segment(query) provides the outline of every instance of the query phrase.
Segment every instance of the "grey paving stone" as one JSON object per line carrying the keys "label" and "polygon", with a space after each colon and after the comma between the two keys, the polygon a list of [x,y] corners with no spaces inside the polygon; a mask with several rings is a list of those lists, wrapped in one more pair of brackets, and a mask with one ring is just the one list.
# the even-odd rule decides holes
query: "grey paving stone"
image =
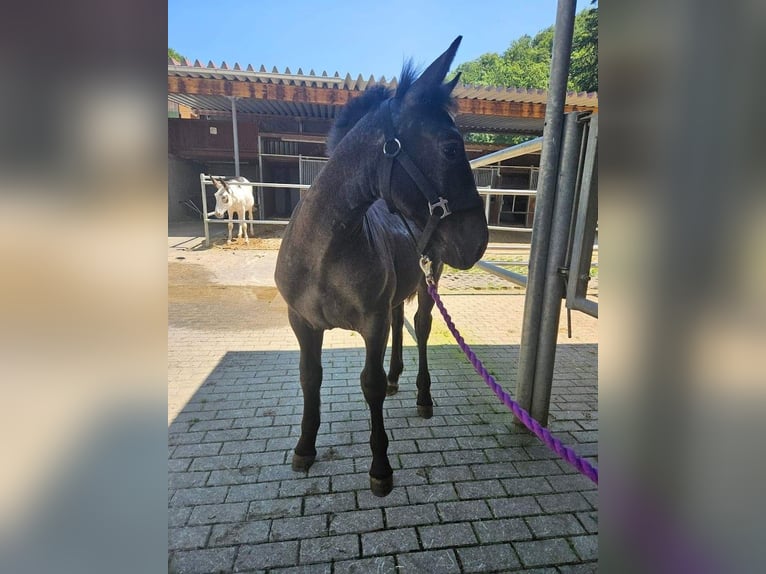
{"label": "grey paving stone", "polygon": [[501,484],[498,480],[474,480],[476,481],[454,483],[460,500],[465,500],[504,496],[505,492]]}
{"label": "grey paving stone", "polygon": [[457,450],[443,453],[443,457],[446,465],[470,465],[487,463],[487,458],[483,450]]}
{"label": "grey paving stone", "polygon": [[410,503],[405,487],[396,487],[396,475],[394,475],[394,488],[392,492],[385,497],[380,497],[373,495],[371,491],[367,489],[356,492],[357,500],[357,505],[359,509],[364,509],[386,507],[398,506]]}
{"label": "grey paving stone", "polygon": [[594,561],[595,562],[584,563],[573,565],[563,565],[558,567],[558,573],[563,574],[596,574],[598,571],[598,563]]}
{"label": "grey paving stone", "polygon": [[330,492],[330,477],[311,477],[292,480],[285,480],[281,481],[279,489],[279,497],[282,498],[297,496],[314,495]]}
{"label": "grey paving stone", "polygon": [[598,532],[598,512],[578,512],[576,516],[587,532],[593,534]]}
{"label": "grey paving stone", "polygon": [[193,459],[190,458],[186,459],[168,459],[168,472],[183,472],[188,470],[190,466]]}
{"label": "grey paving stone", "polygon": [[303,497],[304,505],[304,515],[335,512],[338,513],[356,509],[356,497],[353,491],[348,492],[332,493]]}
{"label": "grey paving stone", "polygon": [[189,525],[213,524],[227,522],[237,522],[243,520],[247,511],[247,503],[233,503],[231,504],[214,504],[194,507],[192,512],[188,520]]}
{"label": "grey paving stone", "polygon": [[487,479],[506,479],[510,477],[514,477],[519,476],[519,474],[510,462],[492,462],[494,463],[480,464],[474,464],[470,467],[473,474],[478,480]]}
{"label": "grey paving stone", "polygon": [[406,526],[413,526],[417,525],[438,523],[439,519],[435,504],[415,504],[406,506],[397,506],[385,509],[386,524],[390,528],[396,528]]}
{"label": "grey paving stone", "polygon": [[488,519],[493,516],[484,500],[472,500],[470,501],[444,502],[437,504],[438,515],[443,522],[450,522],[471,520]]}
{"label": "grey paving stone", "polygon": [[329,534],[335,534],[359,533],[383,529],[383,511],[380,509],[372,509],[370,510],[365,510],[335,513],[330,517]]}
{"label": "grey paving stone", "polygon": [[581,534],[585,532],[577,518],[572,514],[558,514],[554,515],[532,516],[525,519],[536,538],[542,538],[574,535]]}
{"label": "grey paving stone", "polygon": [[363,556],[370,556],[384,554],[401,553],[419,549],[416,533],[414,528],[401,528],[361,534],[362,548],[362,552]]}
{"label": "grey paving stone", "polygon": [[219,455],[217,456],[209,456],[194,458],[189,467],[189,471],[205,471],[210,470],[233,469],[237,467],[240,457],[239,455]]}
{"label": "grey paving stone", "polygon": [[556,492],[561,493],[569,491],[591,491],[596,492],[597,486],[588,478],[581,474],[549,476],[548,481]]}
{"label": "grey paving stone", "polygon": [[186,507],[176,507],[168,509],[168,527],[179,527],[185,525],[192,511],[192,508]]}
{"label": "grey paving stone", "polygon": [[249,502],[256,500],[273,499],[277,497],[279,490],[279,485],[275,482],[269,482],[265,483],[256,483],[240,485],[235,485],[228,487],[228,492],[226,502]]}
{"label": "grey paving stone", "polygon": [[248,521],[231,524],[218,524],[214,525],[208,543],[209,546],[227,546],[245,544],[254,544],[267,542],[270,528],[270,521]]}
{"label": "grey paving stone", "polygon": [[331,477],[332,489],[335,492],[351,490],[361,490],[369,487],[369,475],[366,470],[364,473],[344,474]]}
{"label": "grey paving stone", "polygon": [[500,518],[538,514],[542,514],[542,509],[533,496],[517,497],[498,499],[489,499],[487,501],[493,514],[496,518]]}
{"label": "grey paving stone", "polygon": [[441,466],[445,464],[445,462],[441,452],[417,452],[419,453],[407,454],[402,454],[398,455],[402,468],[421,468],[426,467]]}
{"label": "grey paving stone", "polygon": [[426,550],[441,548],[446,548],[476,544],[477,540],[470,523],[466,522],[428,526],[421,526],[417,529],[420,536],[422,547]]}
{"label": "grey paving stone", "polygon": [[598,491],[594,490],[589,491],[581,492],[582,496],[587,500],[593,509],[598,510]]}
{"label": "grey paving stone", "polygon": [[323,514],[304,517],[299,516],[287,518],[274,518],[271,525],[270,541],[275,542],[285,540],[310,538],[324,536],[327,534],[327,517]]}
{"label": "grey paving stone", "polygon": [[173,550],[202,548],[205,546],[209,534],[211,530],[211,526],[198,526],[194,527],[171,528],[168,532],[168,549]]}
{"label": "grey paving stone", "polygon": [[594,535],[587,536],[574,536],[569,539],[574,547],[575,551],[582,560],[593,560],[598,558],[598,537]]}
{"label": "grey paving stone", "polygon": [[241,428],[235,428],[237,429],[216,430],[206,431],[203,443],[204,444],[211,442],[217,442],[240,441],[246,438],[248,433],[247,429]]}
{"label": "grey paving stone", "polygon": [[570,492],[568,493],[560,493],[544,495],[540,495],[536,497],[540,505],[546,513],[557,513],[564,512],[585,511],[592,510],[590,503],[578,492]]}
{"label": "grey paving stone", "polygon": [[523,542],[518,542],[513,545],[524,566],[546,566],[578,561],[577,557],[571,549],[564,538],[555,538],[546,540]]}
{"label": "grey paving stone", "polygon": [[512,463],[520,476],[544,476],[557,475],[562,473],[562,470],[555,460],[541,460],[539,461],[519,461]]}
{"label": "grey paving stone", "polygon": [[192,472],[168,473],[168,484],[171,489],[179,489],[193,487],[199,487],[204,486],[211,472],[203,471],[201,472]]}
{"label": "grey paving stone", "polygon": [[482,544],[486,544],[498,542],[511,542],[532,539],[532,533],[522,518],[510,518],[508,519],[486,520],[473,522],[474,530]]}
{"label": "grey paving stone", "polygon": [[281,518],[299,516],[301,515],[302,499],[299,497],[291,498],[280,498],[252,501],[249,505],[247,516],[247,520],[260,520],[272,518]]}
{"label": "grey paving stone", "polygon": [[168,445],[195,444],[201,442],[206,433],[203,431],[193,433],[189,432],[183,433],[170,433],[168,436]]}
{"label": "grey paving stone", "polygon": [[340,561],[334,563],[334,574],[395,574],[401,571],[397,567],[393,556],[376,556],[378,557]]}
{"label": "grey paving stone", "polygon": [[425,469],[426,471],[428,481],[433,484],[443,482],[454,482],[471,480],[475,478],[469,466],[465,465],[453,466],[433,467]]}
{"label": "grey paving stone", "polygon": [[260,469],[257,467],[240,466],[236,468],[209,471],[209,476],[206,485],[211,486],[234,485],[252,483],[258,481]]}
{"label": "grey paving stone", "polygon": [[175,574],[208,574],[212,572],[231,572],[237,548],[229,547],[227,548],[180,551],[172,553],[170,561],[170,567]]}
{"label": "grey paving stone", "polygon": [[304,565],[291,567],[270,569],[268,574],[331,574],[333,565],[329,562],[325,563],[321,563]]}
{"label": "grey paving stone", "polygon": [[287,541],[285,542],[268,543],[253,545],[244,545],[240,546],[234,567],[236,571],[243,571],[257,569],[264,569],[282,566],[295,566],[298,562],[298,553],[299,541]]}
{"label": "grey paving stone", "polygon": [[178,489],[173,496],[170,502],[170,506],[197,506],[209,504],[217,504],[225,502],[228,487],[224,486],[218,487],[201,487]]}
{"label": "grey paving stone", "polygon": [[[240,466],[246,466],[250,465],[264,467],[271,465],[286,465],[286,458],[289,449],[283,449],[285,448],[277,450],[243,454],[240,459]],[[290,458],[292,455],[290,452]]]}
{"label": "grey paving stone", "polygon": [[235,441],[224,442],[222,446],[219,454],[225,455],[228,454],[245,454],[260,453],[264,451],[266,444],[265,440],[239,440]]}
{"label": "grey paving stone", "polygon": [[458,548],[457,552],[463,565],[463,571],[467,573],[481,572],[494,572],[499,570],[506,571],[518,568],[520,565],[518,558],[509,544],[497,544],[493,545],[486,545],[467,548]]}
{"label": "grey paving stone", "polygon": [[454,486],[450,483],[441,483],[443,484],[412,486],[406,487],[410,502],[414,504],[423,503],[431,503],[443,501],[455,500],[458,498]]}
{"label": "grey paving stone", "polygon": [[553,493],[553,489],[546,477],[525,477],[523,478],[512,478],[501,480],[502,484],[509,496],[516,496]]}
{"label": "grey paving stone", "polygon": [[419,574],[423,573],[432,574],[459,574],[461,570],[453,550],[434,550],[432,551],[416,552],[397,555],[397,572],[404,574]]}
{"label": "grey paving stone", "polygon": [[300,541],[300,562],[305,563],[339,561],[359,557],[359,537],[355,534],[335,536],[327,536],[319,538],[311,538]]}

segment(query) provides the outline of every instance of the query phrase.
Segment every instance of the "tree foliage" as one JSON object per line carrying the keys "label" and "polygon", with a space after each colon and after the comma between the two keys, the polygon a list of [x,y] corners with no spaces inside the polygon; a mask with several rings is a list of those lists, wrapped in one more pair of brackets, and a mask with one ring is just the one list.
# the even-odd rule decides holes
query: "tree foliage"
{"label": "tree foliage", "polygon": [[175,49],[168,47],[168,58],[173,58],[171,59],[181,62],[185,61],[185,57],[175,50]]}
{"label": "tree foliage", "polygon": [[[493,86],[546,89],[548,86],[553,39],[553,26],[541,31],[533,37],[525,35],[511,42],[510,46],[502,55],[495,53],[484,54],[477,59],[460,65],[455,71],[463,73],[461,79],[464,83]],[[568,89],[576,91],[598,91],[598,59],[597,55],[598,33],[598,7],[582,10],[575,18],[573,42]]]}

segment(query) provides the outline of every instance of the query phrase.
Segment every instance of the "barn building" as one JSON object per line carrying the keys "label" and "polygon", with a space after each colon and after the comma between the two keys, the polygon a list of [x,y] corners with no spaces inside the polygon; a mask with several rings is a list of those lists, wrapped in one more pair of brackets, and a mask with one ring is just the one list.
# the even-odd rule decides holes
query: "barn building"
{"label": "barn building", "polygon": [[[202,207],[200,173],[233,177],[238,172],[252,181],[280,184],[310,184],[327,158],[325,144],[328,132],[343,105],[373,84],[380,83],[396,88],[396,79],[351,77],[346,75],[284,70],[234,66],[183,62],[168,59],[168,217],[170,223],[197,218]],[[547,95],[544,90],[487,87],[458,84],[453,92],[457,102],[456,124],[463,134],[499,134],[542,136]],[[475,169],[476,184],[482,189],[530,191],[536,189],[541,143],[533,141],[526,153]],[[528,193],[513,194],[507,192],[488,195],[487,212],[490,225],[531,230],[535,195]],[[300,187],[260,187],[256,189],[257,209],[254,218],[279,222],[287,221],[300,196]],[[596,93],[568,93],[564,111],[597,112],[598,102]],[[469,159],[475,159],[506,146],[466,140]],[[213,187],[207,187],[208,205],[212,204]]]}

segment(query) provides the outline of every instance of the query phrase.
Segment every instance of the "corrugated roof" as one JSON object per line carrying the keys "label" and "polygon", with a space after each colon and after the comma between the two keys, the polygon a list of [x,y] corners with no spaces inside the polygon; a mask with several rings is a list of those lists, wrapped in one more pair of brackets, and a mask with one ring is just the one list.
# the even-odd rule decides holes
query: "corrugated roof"
{"label": "corrugated roof", "polygon": [[[205,66],[197,60],[180,62],[168,59],[168,78],[173,87],[168,94],[169,101],[190,107],[200,116],[225,117],[231,114],[231,93],[256,93],[248,88],[229,85],[224,87],[205,85],[205,80],[220,80],[264,85],[257,90],[258,96],[237,96],[237,111],[243,115],[250,114],[275,118],[288,117],[332,122],[352,92],[359,93],[374,84],[383,84],[395,90],[398,79],[388,80],[384,77],[354,78],[348,73],[343,77],[336,71],[332,76],[325,71],[317,75],[313,69],[306,74],[300,67],[295,74],[288,68],[280,72],[275,66],[270,72],[262,64],[257,71],[249,64],[245,69],[237,63],[230,67],[225,61],[217,65],[211,61]],[[463,133],[472,132],[508,133],[542,135],[544,123],[544,106],[547,100],[547,91],[537,89],[494,87],[458,84],[452,92],[458,101],[457,126]],[[598,106],[597,93],[569,93],[565,103],[579,110],[596,110]],[[305,94],[304,89],[314,94]]]}
{"label": "corrugated roof", "polygon": [[[269,72],[263,64],[257,71],[249,64],[244,70],[237,62],[231,68],[225,61],[217,66],[211,61],[204,67],[199,60],[181,62],[168,58],[168,76],[217,79],[237,81],[325,88],[335,88],[354,91],[364,91],[370,84],[383,84],[395,89],[397,85],[396,76],[389,81],[383,76],[376,79],[372,75],[365,80],[360,73],[355,79],[348,73],[342,78],[337,71],[331,76],[325,71],[318,75],[312,68],[307,75],[300,68],[293,74],[288,67],[282,73],[275,67]],[[545,103],[547,99],[547,90],[509,87],[498,87],[458,84],[453,91],[455,98],[528,103]],[[594,108],[598,106],[597,93],[579,92],[568,92],[565,101],[569,105]]]}

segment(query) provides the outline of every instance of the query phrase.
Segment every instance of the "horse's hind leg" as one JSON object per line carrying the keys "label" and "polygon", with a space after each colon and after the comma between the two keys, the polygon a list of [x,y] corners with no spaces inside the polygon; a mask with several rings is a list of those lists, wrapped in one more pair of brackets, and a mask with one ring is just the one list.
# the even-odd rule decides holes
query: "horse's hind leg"
{"label": "horse's hind leg", "polygon": [[362,333],[366,347],[366,355],[365,366],[361,375],[361,384],[365,399],[369,406],[371,418],[371,427],[370,444],[372,452],[372,462],[370,470],[370,487],[373,494],[382,497],[388,495],[393,487],[393,472],[387,456],[388,438],[385,431],[383,415],[383,405],[386,395],[387,380],[384,365],[384,357],[390,326],[390,316],[383,318],[377,318],[370,321]]}
{"label": "horse's hind leg", "polygon": [[308,471],[316,457],[316,438],[320,423],[320,389],[322,381],[321,351],[324,331],[312,329],[294,310],[288,309],[289,320],[300,346],[300,381],[304,400],[303,415],[301,425],[301,436],[295,448],[291,468],[295,471]]}
{"label": "horse's hind leg", "polygon": [[402,355],[403,337],[404,311],[404,302],[398,306],[392,309],[392,323],[391,327],[392,335],[392,347],[389,368],[389,372],[387,377],[388,383],[386,393],[388,395],[392,395],[397,393],[399,388],[398,381],[403,369],[403,359]]}
{"label": "horse's hind leg", "polygon": [[417,411],[420,416],[427,419],[433,417],[433,403],[430,391],[431,381],[427,358],[427,343],[432,324],[432,317],[431,313],[434,302],[427,290],[426,284],[423,280],[418,288],[418,308],[414,318],[419,360],[418,371],[416,382],[417,390]]}

